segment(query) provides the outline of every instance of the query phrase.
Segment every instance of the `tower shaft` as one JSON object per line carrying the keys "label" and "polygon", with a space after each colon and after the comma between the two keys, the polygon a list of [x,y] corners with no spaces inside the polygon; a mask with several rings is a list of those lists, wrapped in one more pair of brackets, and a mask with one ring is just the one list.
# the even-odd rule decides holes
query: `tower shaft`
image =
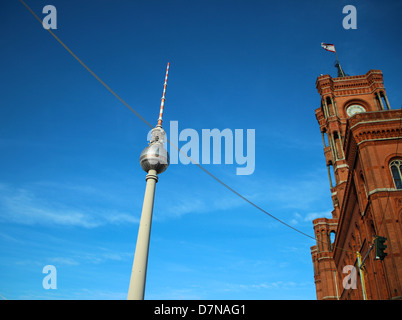
{"label": "tower shaft", "polygon": [[156,170],[150,169],[146,177],[146,187],[140,223],[137,240],[135,253],[131,276],[127,300],[143,300],[144,298],[147,267],[151,229],[153,210],[155,189],[158,178]]}

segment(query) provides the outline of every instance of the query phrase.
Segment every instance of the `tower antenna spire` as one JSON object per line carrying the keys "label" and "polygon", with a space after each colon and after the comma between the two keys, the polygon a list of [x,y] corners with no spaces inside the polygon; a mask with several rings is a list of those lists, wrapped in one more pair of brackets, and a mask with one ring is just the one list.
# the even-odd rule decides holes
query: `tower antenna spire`
{"label": "tower antenna spire", "polygon": [[157,127],[162,127],[162,123],[163,119],[162,120],[164,107],[165,97],[166,89],[167,85],[167,81],[169,68],[169,63],[168,61],[166,72],[165,80],[163,88],[163,94],[161,99],[161,103],[159,116],[158,120]]}

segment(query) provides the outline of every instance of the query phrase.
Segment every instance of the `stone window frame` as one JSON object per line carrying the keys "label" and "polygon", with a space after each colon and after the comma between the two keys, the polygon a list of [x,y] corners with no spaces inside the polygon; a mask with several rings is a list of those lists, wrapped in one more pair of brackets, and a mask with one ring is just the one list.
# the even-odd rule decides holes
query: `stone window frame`
{"label": "stone window frame", "polygon": [[[395,189],[400,190],[402,190],[402,159],[393,159],[389,164],[390,173],[391,173],[392,180],[394,184]],[[392,169],[392,168],[396,168],[396,171]],[[397,177],[394,176],[396,175]]]}

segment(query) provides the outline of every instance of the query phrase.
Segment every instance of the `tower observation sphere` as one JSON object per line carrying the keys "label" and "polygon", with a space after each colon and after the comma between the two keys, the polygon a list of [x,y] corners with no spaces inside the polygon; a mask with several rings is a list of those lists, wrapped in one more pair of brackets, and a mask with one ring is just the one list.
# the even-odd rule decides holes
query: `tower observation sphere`
{"label": "tower observation sphere", "polygon": [[169,165],[169,156],[168,152],[164,146],[165,132],[162,127],[156,126],[151,132],[151,140],[149,145],[141,152],[140,157],[140,164],[143,170],[148,173],[152,169],[156,171],[158,175],[159,174],[165,171]]}

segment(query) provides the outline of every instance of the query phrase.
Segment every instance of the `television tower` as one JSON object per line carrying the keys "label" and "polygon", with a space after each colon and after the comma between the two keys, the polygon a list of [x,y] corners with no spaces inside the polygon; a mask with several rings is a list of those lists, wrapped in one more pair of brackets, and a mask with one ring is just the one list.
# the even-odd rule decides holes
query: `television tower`
{"label": "television tower", "polygon": [[165,137],[165,132],[162,127],[162,121],[169,66],[168,62],[166,73],[158,121],[156,127],[151,130],[151,139],[149,145],[141,152],[140,159],[140,164],[143,170],[147,172],[146,179],[146,186],[140,223],[138,234],[134,259],[127,298],[129,300],[144,300],[145,287],[149,247],[152,219],[155,191],[155,187],[158,180],[158,175],[166,170],[169,164],[169,155],[167,151],[164,147]]}

